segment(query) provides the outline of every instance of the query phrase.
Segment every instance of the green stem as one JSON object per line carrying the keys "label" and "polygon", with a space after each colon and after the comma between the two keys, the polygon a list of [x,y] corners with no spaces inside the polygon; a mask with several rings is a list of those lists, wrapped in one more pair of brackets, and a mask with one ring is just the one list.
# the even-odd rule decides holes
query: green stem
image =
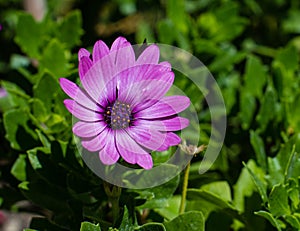
{"label": "green stem", "polygon": [[184,174],[183,184],[182,191],[182,196],[179,210],[179,214],[180,214],[184,213],[185,207],[186,199],[188,184],[189,175],[190,167],[190,162],[189,162],[185,169]]}
{"label": "green stem", "polygon": [[112,207],[113,224],[117,224],[116,223],[119,217],[120,213],[119,201],[122,189],[119,187],[115,185],[113,185],[109,183],[104,181],[103,184],[105,192],[108,197],[108,201],[109,201]]}
{"label": "green stem", "polygon": [[257,54],[273,58],[275,57],[277,53],[276,54],[276,50],[269,47],[263,46],[256,46],[253,50],[253,52],[257,53]]}

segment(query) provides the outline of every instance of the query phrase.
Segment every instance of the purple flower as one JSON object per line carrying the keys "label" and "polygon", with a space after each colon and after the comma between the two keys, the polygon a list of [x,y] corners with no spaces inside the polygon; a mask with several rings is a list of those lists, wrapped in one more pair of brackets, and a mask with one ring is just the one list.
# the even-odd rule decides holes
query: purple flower
{"label": "purple flower", "polygon": [[188,127],[189,121],[185,118],[179,117],[177,114],[189,107],[190,99],[184,96],[165,96],[172,85],[174,80],[174,75],[168,62],[159,62],[159,48],[155,45],[150,45],[136,58],[133,48],[125,38],[120,37],[115,40],[110,49],[103,41],[99,41],[94,45],[92,55],[85,49],[80,49],[78,56],[79,60],[79,72],[82,88],[64,78],[60,78],[60,84],[65,93],[74,100],[66,99],[64,103],[67,109],[79,120],[73,127],[74,134],[80,137],[82,146],[92,152],[98,152],[100,160],[107,165],[111,165],[117,162],[120,156],[127,162],[131,164],[137,164],[147,170],[153,167],[151,151],[165,151],[171,146],[178,145],[182,139],[173,132]]}
{"label": "purple flower", "polygon": [[3,98],[7,96],[7,92],[4,88],[0,87],[0,98]]}

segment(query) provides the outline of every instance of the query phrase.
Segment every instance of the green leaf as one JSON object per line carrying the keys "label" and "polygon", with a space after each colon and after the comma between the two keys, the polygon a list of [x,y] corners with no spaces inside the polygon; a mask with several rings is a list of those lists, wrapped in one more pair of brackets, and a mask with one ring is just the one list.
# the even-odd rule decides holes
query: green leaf
{"label": "green leaf", "polygon": [[16,43],[20,46],[23,52],[27,54],[31,57],[34,58],[38,58],[40,54],[40,49],[44,41],[43,42],[44,28],[45,30],[44,25],[35,21],[31,14],[27,13],[20,13],[18,17],[18,21],[16,27],[16,35],[15,39]]}
{"label": "green leaf", "polygon": [[229,46],[224,49],[218,55],[214,60],[209,67],[209,70],[213,72],[219,72],[222,70],[231,70],[234,64],[237,63],[243,59],[246,55],[246,53],[240,52],[238,52],[236,48],[232,46]]}
{"label": "green leaf", "polygon": [[234,38],[243,32],[244,29],[247,22],[247,18],[243,18],[238,15],[239,5],[234,2],[227,2],[221,5],[223,6],[215,9],[211,9],[211,10],[207,12],[203,12],[200,16],[197,21],[199,27],[207,36],[209,38],[216,42],[228,41]]}
{"label": "green leaf", "polygon": [[98,223],[97,225],[96,225],[89,222],[82,222],[81,225],[80,231],[101,231],[101,229]]}
{"label": "green leaf", "polygon": [[250,133],[250,141],[253,148],[255,152],[256,156],[256,158],[260,167],[265,171],[266,171],[266,155],[264,147],[264,143],[262,139],[258,134],[256,131],[251,130]]}
{"label": "green leaf", "polygon": [[271,213],[264,211],[257,211],[259,212],[255,212],[253,213],[264,218],[268,220],[273,226],[277,228],[278,231],[281,231],[280,223],[278,221]]}
{"label": "green leaf", "polygon": [[49,155],[49,149],[47,148],[41,147],[37,147],[35,148],[27,151],[27,152],[29,160],[30,163],[34,170],[37,170],[42,168],[42,165],[39,160],[37,156],[38,151],[39,152],[48,153]]}
{"label": "green leaf", "polygon": [[228,183],[229,182],[223,181],[217,181],[215,182],[211,182],[213,183],[206,184],[201,187],[201,189],[212,193],[221,198],[222,200],[230,202],[231,200],[232,202],[231,191],[230,187]]}
{"label": "green leaf", "polygon": [[56,34],[56,38],[68,48],[72,48],[75,46],[80,44],[80,38],[83,33],[82,26],[82,20],[80,11],[76,10],[72,11],[63,18],[59,24],[57,29],[55,30]]}
{"label": "green leaf", "polygon": [[240,108],[239,116],[242,122],[242,128],[246,130],[249,128],[252,122],[254,113],[256,108],[256,104],[255,97],[248,92],[244,89],[241,89]]}
{"label": "green leaf", "polygon": [[35,130],[38,135],[39,139],[43,145],[43,147],[48,148],[50,148],[50,143],[46,136],[39,130],[37,129]]}
{"label": "green leaf", "polygon": [[285,19],[284,20],[282,24],[283,26],[283,30],[290,33],[300,33],[300,27],[299,23],[300,19],[300,11],[296,9],[291,9],[289,13],[288,11],[288,17]]}
{"label": "green leaf", "polygon": [[285,179],[288,180],[288,179],[293,177],[296,178],[299,176],[300,169],[300,165],[299,161],[300,157],[300,153],[295,152],[295,146],[293,146],[293,148],[290,154],[288,162],[285,168]]}
{"label": "green leaf", "polygon": [[17,150],[25,150],[35,146],[36,144],[36,139],[37,137],[35,133],[30,129],[28,125],[29,121],[28,112],[24,110],[20,109],[14,109],[4,113],[4,125],[6,132],[6,136],[4,137],[10,141],[11,147]]}
{"label": "green leaf", "polygon": [[156,182],[161,179],[160,178],[164,179],[168,179],[170,180],[175,178],[171,176],[176,176],[179,172],[178,166],[172,164],[168,164],[164,163],[159,166],[160,167],[159,171],[146,171],[138,169],[131,171],[124,172],[123,176],[122,177],[124,182],[128,188],[146,188],[150,181],[151,182]]}
{"label": "green leaf", "polygon": [[124,212],[121,224],[119,228],[120,231],[134,231],[134,230],[136,226],[134,223],[136,221],[134,221],[135,219],[131,216],[130,215],[128,210],[126,206],[124,208]]}
{"label": "green leaf", "polygon": [[276,60],[283,64],[287,70],[292,71],[294,71],[298,69],[298,65],[299,59],[297,51],[294,46],[287,46],[287,47],[280,49],[278,53],[277,52]]}
{"label": "green leaf", "polygon": [[264,203],[268,202],[268,199],[266,191],[267,191],[265,182],[260,179],[259,176],[260,174],[261,176],[261,170],[258,168],[250,169],[248,165],[244,164],[244,165],[249,172],[257,188],[263,202]]}
{"label": "green leaf", "polygon": [[6,81],[1,81],[2,86],[4,87],[8,94],[7,96],[8,98],[9,103],[12,109],[12,107],[15,107],[24,108],[28,107],[28,101],[30,98],[31,97],[27,95],[24,90],[14,83]]}
{"label": "green leaf", "polygon": [[297,210],[299,206],[300,200],[299,195],[299,190],[298,183],[296,179],[291,178],[287,180],[287,190],[289,198],[291,202],[292,211],[293,210]]}
{"label": "green leaf", "polygon": [[[278,153],[275,158],[280,165],[282,170],[282,174],[286,176],[288,172],[287,171],[289,167],[287,167],[291,164],[292,167],[295,164],[290,162],[293,158],[294,152],[300,153],[300,134],[296,133],[287,141],[283,144],[282,144]],[[296,175],[289,175],[290,178],[291,177],[296,177],[300,174],[297,175],[296,171],[295,174]]]}
{"label": "green leaf", "polygon": [[164,207],[168,204],[168,200],[173,194],[177,188],[179,183],[179,175],[178,175],[171,180],[164,184],[156,187],[147,189],[140,190],[136,190],[134,191],[140,194],[138,198],[145,199],[147,199],[146,203],[138,207],[138,208],[142,209],[149,208],[159,208]]}
{"label": "green leaf", "polygon": [[59,78],[67,75],[69,71],[69,65],[65,52],[64,47],[58,40],[54,38],[47,45],[43,51],[43,53],[40,60],[39,61],[39,71],[42,72],[46,70],[50,71],[57,79]]}
{"label": "green leaf", "polygon": [[272,189],[272,190],[269,196],[269,204],[268,204],[270,212],[271,212],[273,216],[277,217],[291,214],[291,213],[288,201],[288,194],[286,189],[283,185],[279,184],[280,185],[275,185]]}
{"label": "green leaf", "polygon": [[137,231],[166,231],[166,229],[164,225],[160,223],[156,223],[152,222],[150,223],[148,223],[135,229]]}
{"label": "green leaf", "polygon": [[298,230],[300,229],[300,223],[298,219],[296,219],[298,218],[292,215],[285,215],[284,218],[287,222],[288,223],[294,228]]}
{"label": "green leaf", "polygon": [[256,119],[260,125],[260,129],[263,131],[265,130],[268,124],[276,115],[277,107],[276,109],[277,100],[277,96],[275,90],[274,91],[273,87],[268,87],[266,91],[263,99],[257,116]]}
{"label": "green leaf", "polygon": [[185,5],[184,6],[185,2],[184,0],[167,0],[167,14],[169,19],[171,19],[176,28],[183,33],[187,33],[188,31],[188,27],[186,22]]}
{"label": "green leaf", "polygon": [[172,220],[163,224],[165,225],[167,231],[181,230],[198,231],[204,231],[205,229],[205,224],[204,217],[202,213],[197,211],[191,211],[180,215]]}
{"label": "green leaf", "polygon": [[283,183],[284,181],[284,166],[281,166],[281,164],[278,158],[274,157],[275,158],[268,157],[268,173],[267,178],[270,183],[268,184],[273,185],[280,183]]}
{"label": "green leaf", "polygon": [[207,218],[212,211],[217,211],[226,209],[232,216],[238,218],[238,214],[237,211],[232,204],[214,193],[200,189],[188,189],[187,194],[187,202],[186,211],[194,210],[201,211],[205,218]]}
{"label": "green leaf", "polygon": [[261,97],[262,95],[262,91],[267,79],[266,73],[267,69],[263,64],[262,62],[258,57],[251,55],[247,58],[245,74],[245,90],[253,95],[257,97]]}
{"label": "green leaf", "polygon": [[300,131],[300,119],[298,115],[300,114],[300,93],[295,93],[297,94],[293,94],[293,98],[287,105],[287,109],[286,107],[287,113],[287,115],[286,116],[290,126],[295,130],[298,131]]}
{"label": "green leaf", "polygon": [[163,20],[161,20],[157,25],[157,27],[159,38],[160,41],[167,44],[171,44],[175,41],[176,37],[176,34],[178,34],[178,32],[176,28],[174,26],[171,20],[167,19]]}
{"label": "green leaf", "polygon": [[[70,121],[69,124],[68,124],[65,119],[62,115],[52,113],[49,117],[45,122],[46,127],[50,129],[48,131],[47,129],[47,134],[50,133],[50,134],[55,133],[63,132],[63,131],[67,132],[69,131],[71,136],[71,129],[67,130],[65,129],[68,128],[69,128],[71,124],[70,125]],[[69,137],[65,135],[64,133],[64,137]]]}
{"label": "green leaf", "polygon": [[43,119],[45,119],[46,114],[50,115],[53,106],[52,103],[53,99],[56,95],[58,91],[59,87],[58,81],[54,78],[52,74],[45,72],[40,79],[33,88],[34,97],[38,99],[40,101],[39,106],[37,104],[35,110],[41,110],[35,112],[37,116],[38,115]]}
{"label": "green leaf", "polygon": [[31,103],[32,108],[33,110],[33,114],[39,121],[43,122],[47,119],[48,115],[46,108],[44,104],[40,99],[34,98],[33,98],[30,103]]}
{"label": "green leaf", "polygon": [[11,172],[12,175],[20,181],[25,181],[26,179],[26,155],[22,154],[23,155],[19,155],[18,159],[17,159],[12,167]]}
{"label": "green leaf", "polygon": [[[257,188],[247,168],[245,167],[244,167],[241,172],[236,184],[233,186],[234,190],[234,199],[233,201],[235,206],[239,211],[244,212],[245,205],[245,201],[246,197],[248,197],[252,196],[253,192],[255,192]],[[256,172],[257,175],[264,176],[263,172],[258,168],[253,160],[249,160],[247,164],[248,168],[249,168]]]}
{"label": "green leaf", "polygon": [[168,199],[167,198],[167,202],[163,208],[158,208],[154,209],[154,211],[160,214],[160,215],[168,220],[169,220],[173,219],[179,215],[179,209],[181,198],[181,196],[180,195],[176,195],[172,197]]}

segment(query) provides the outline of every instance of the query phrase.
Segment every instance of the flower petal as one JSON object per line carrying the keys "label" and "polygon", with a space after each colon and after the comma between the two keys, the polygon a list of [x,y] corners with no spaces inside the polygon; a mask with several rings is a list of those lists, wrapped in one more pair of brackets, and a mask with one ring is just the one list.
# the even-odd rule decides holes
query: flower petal
{"label": "flower petal", "polygon": [[[123,130],[118,130],[116,133],[116,144],[120,154],[125,161],[129,163],[134,164],[138,163],[138,159],[142,164],[142,159],[138,156],[145,155],[150,155],[142,148]],[[145,165],[147,161],[150,165],[150,163],[147,159],[143,165]],[[148,168],[153,166],[147,165],[145,166]],[[148,158],[149,157],[144,157],[147,158]]]}
{"label": "flower petal", "polygon": [[92,66],[92,62],[90,58],[86,56],[84,56],[80,58],[79,63],[78,69],[80,78],[81,80],[84,79],[85,75]]}
{"label": "flower petal", "polygon": [[63,101],[68,111],[76,117],[81,120],[86,121],[90,121],[90,122],[103,120],[103,116],[100,114],[94,111],[92,111],[76,103],[74,100],[67,99]]}
{"label": "flower petal", "polygon": [[167,142],[170,146],[174,146],[180,144],[181,140],[181,138],[179,136],[172,132],[167,132],[166,135],[167,135],[166,140],[167,138]]}
{"label": "flower petal", "polygon": [[151,150],[156,151],[160,151],[165,150],[170,146],[167,141],[167,137],[166,133],[162,133],[156,130],[152,130],[148,129],[140,128],[136,126],[132,126],[127,129],[129,135],[137,142],[144,147]]}
{"label": "flower petal", "polygon": [[[118,82],[117,86],[119,91],[119,100],[123,102],[129,103],[133,108],[137,105],[141,103],[148,107],[152,105],[156,102],[155,100],[160,100],[166,93],[170,88],[174,80],[174,72],[162,72],[156,71],[156,72],[149,70],[149,65],[143,65],[141,66],[137,66],[128,69],[124,71],[118,75]],[[146,104],[143,103],[147,101],[152,101]],[[156,75],[153,74],[156,73]]]}
{"label": "flower petal", "polygon": [[76,84],[64,78],[60,78],[59,80],[60,84],[61,87],[66,94],[73,99],[78,103],[83,106],[95,111],[98,111],[99,108],[94,101],[89,98]]}
{"label": "flower petal", "polygon": [[111,51],[109,55],[113,61],[115,68],[114,66],[116,73],[118,73],[126,69],[135,65],[135,54],[133,49],[129,42],[128,41],[127,46],[122,47],[117,50]]}
{"label": "flower petal", "polygon": [[103,121],[101,121],[89,123],[81,121],[78,121],[75,125],[74,123],[73,130],[72,128],[74,134],[80,137],[93,137],[101,133],[107,126],[107,124]]}
{"label": "flower petal", "polygon": [[105,56],[109,53],[109,49],[105,43],[101,40],[100,40],[96,42],[93,48],[93,54],[92,52],[93,57],[93,61],[94,63],[101,59],[101,58]]}
{"label": "flower petal", "polygon": [[184,110],[190,105],[190,101],[188,97],[184,96],[168,96],[163,98],[152,106],[138,112],[133,116],[136,118],[144,118],[149,119],[166,117],[169,116],[174,115]]}
{"label": "flower petal", "polygon": [[155,120],[137,119],[134,123],[135,126],[140,126],[143,128],[147,128],[152,130],[165,131],[174,131],[181,130],[185,128],[189,125],[189,120],[185,118],[181,117],[173,117],[175,118],[167,119]]}
{"label": "flower petal", "polygon": [[78,61],[80,61],[83,56],[84,58],[84,56],[89,58],[90,56],[90,52],[87,50],[83,48],[81,48],[78,53]]}
{"label": "flower petal", "polygon": [[98,103],[105,107],[107,102],[107,100],[114,101],[116,97],[116,82],[113,77],[114,77],[114,67],[110,55],[106,55],[99,60],[95,63],[93,65],[86,74],[84,78],[80,79],[84,88],[91,97]]}
{"label": "flower petal", "polygon": [[83,147],[89,151],[93,152],[98,151],[104,148],[107,143],[107,139],[109,139],[110,133],[110,129],[106,128],[102,130],[102,132],[94,137],[90,138],[83,138],[81,143]]}
{"label": "flower petal", "polygon": [[131,45],[127,40],[126,38],[120,36],[120,37],[117,38],[113,43],[111,47],[110,51],[115,51],[120,49],[126,46],[130,46]]}
{"label": "flower petal", "polygon": [[118,160],[120,155],[119,154],[116,147],[115,140],[115,135],[113,130],[109,129],[107,129],[107,135],[105,136],[105,140],[106,144],[103,149],[99,151],[99,157],[103,164],[110,165],[115,164]]}
{"label": "flower petal", "polygon": [[141,54],[138,58],[136,62],[137,65],[146,64],[156,64],[158,63],[160,54],[159,49],[157,45],[153,44],[153,45],[148,46]]}
{"label": "flower petal", "polygon": [[151,169],[153,166],[153,160],[151,155],[149,154],[145,154],[147,155],[136,155],[136,160],[138,165],[147,170]]}
{"label": "flower petal", "polygon": [[171,71],[172,67],[171,69],[171,64],[169,62],[165,61],[159,63],[159,67],[161,68],[161,71]]}

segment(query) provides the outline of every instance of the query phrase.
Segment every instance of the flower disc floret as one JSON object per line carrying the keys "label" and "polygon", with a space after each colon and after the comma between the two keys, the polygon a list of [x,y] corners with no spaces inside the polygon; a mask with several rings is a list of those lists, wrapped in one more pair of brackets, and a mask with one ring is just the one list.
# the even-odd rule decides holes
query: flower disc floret
{"label": "flower disc floret", "polygon": [[129,104],[123,103],[119,101],[117,101],[111,106],[106,107],[105,120],[107,123],[108,127],[112,128],[113,130],[120,129],[124,129],[130,126],[130,125],[132,118],[130,106]]}

